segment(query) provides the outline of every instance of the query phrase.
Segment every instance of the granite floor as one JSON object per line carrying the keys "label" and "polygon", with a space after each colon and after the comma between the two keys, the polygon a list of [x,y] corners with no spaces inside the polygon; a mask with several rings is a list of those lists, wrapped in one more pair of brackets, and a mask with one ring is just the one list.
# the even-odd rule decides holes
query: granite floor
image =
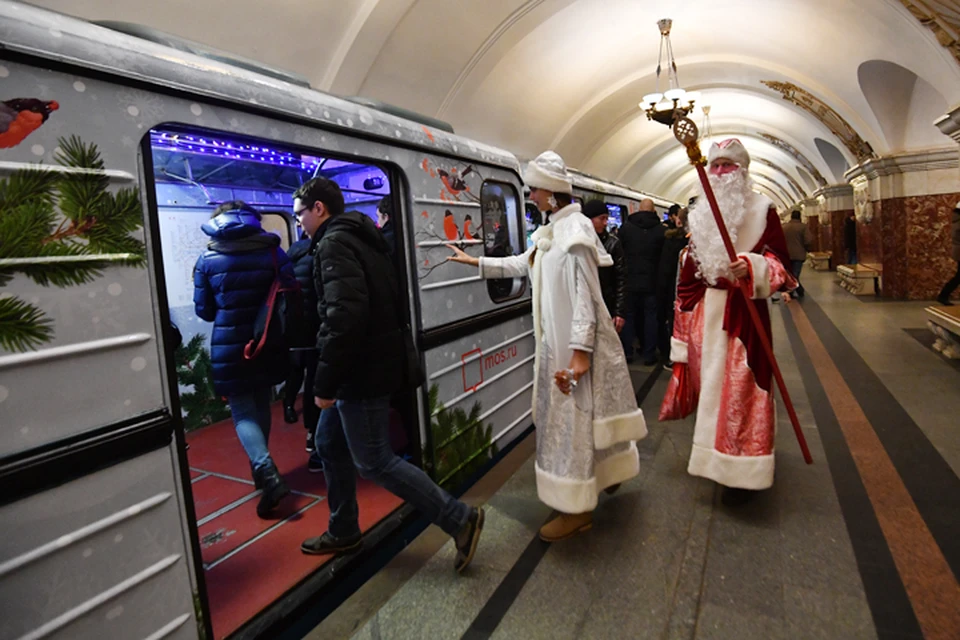
{"label": "granite floor", "polygon": [[602,496],[592,532],[552,546],[538,541],[536,532],[552,512],[536,499],[532,459],[527,459],[495,493],[474,501],[486,503],[487,523],[474,566],[459,578],[453,570],[454,548],[434,531],[431,553],[418,552],[416,568],[399,558],[383,570],[386,587],[379,598],[365,594],[365,610],[352,609],[349,624],[332,614],[308,638],[352,637],[363,640],[419,638],[667,638],[671,639],[744,638],[960,638],[960,568],[960,370],[915,337],[925,324],[922,303],[865,302],[838,288],[831,273],[804,272],[806,300],[773,308],[775,351],[816,464],[805,465],[783,406],[778,400],[777,471],[775,487],[748,505],[733,510],[721,505],[714,484],[686,474],[693,420],[662,424],[655,420],[668,378],[645,368],[634,371],[638,388],[648,381],[643,405],[651,434],[640,443],[641,474],[612,497]]}

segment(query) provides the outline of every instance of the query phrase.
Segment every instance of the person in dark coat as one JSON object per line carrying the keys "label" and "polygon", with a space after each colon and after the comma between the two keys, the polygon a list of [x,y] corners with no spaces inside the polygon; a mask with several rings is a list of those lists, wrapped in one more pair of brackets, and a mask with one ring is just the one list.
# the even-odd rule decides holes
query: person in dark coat
{"label": "person in dark coat", "polygon": [[783,230],[787,245],[792,271],[798,282],[798,287],[792,294],[801,300],[804,296],[804,289],[800,281],[800,275],[809,250],[813,242],[812,234],[807,224],[802,221],[801,211],[795,209],[791,214],[791,220],[783,226]]}
{"label": "person in dark coat", "polygon": [[[664,246],[659,264],[657,285],[659,341],[660,352],[667,360],[670,352],[670,338],[673,333],[674,309],[680,255],[688,243],[688,231],[686,227],[687,209],[679,209],[677,214],[671,216],[674,226],[666,230]],[[672,363],[668,362],[664,364],[667,370],[672,370]]]}
{"label": "person in dark coat", "polygon": [[951,243],[952,251],[951,256],[953,260],[957,262],[957,271],[953,278],[944,285],[937,298],[937,301],[944,306],[951,306],[950,297],[955,290],[960,286],[960,201],[958,201],[952,213]]}
{"label": "person in dark coat", "polygon": [[[306,431],[306,452],[314,453],[314,434],[319,417],[319,411],[312,401],[312,390],[317,361],[316,350],[291,350],[289,361],[289,369],[283,395],[285,421],[291,424],[296,422],[297,414],[294,405],[302,384],[305,391],[305,399],[303,403],[303,425]],[[304,325],[311,336],[315,335],[319,325],[316,308],[316,297],[313,281],[313,262],[316,244],[307,234],[302,239],[291,245],[288,252],[303,297]],[[310,464],[310,471],[320,471],[319,464]]]}
{"label": "person in dark coat", "polygon": [[583,205],[582,213],[592,220],[595,229],[606,251],[612,257],[614,262],[611,267],[599,267],[599,276],[603,300],[613,320],[615,328],[619,334],[624,325],[626,312],[626,292],[627,278],[626,265],[622,245],[618,237],[608,232],[607,227],[609,219],[609,213],[604,202],[600,200],[590,200]]}
{"label": "person in dark coat", "polygon": [[853,265],[857,264],[857,224],[854,212],[850,211],[844,222],[844,241],[847,253],[847,264]]}
{"label": "person in dark coat", "polygon": [[356,472],[407,501],[454,538],[458,552],[454,567],[461,572],[473,559],[483,522],[483,512],[453,498],[436,484],[422,470],[394,454],[388,439],[390,396],[408,386],[419,385],[420,380],[408,380],[408,362],[420,356],[406,349],[403,297],[386,239],[369,217],[355,211],[345,212],[342,191],[333,181],[320,177],[308,181],[294,193],[294,209],[302,226],[318,242],[314,264],[314,279],[320,324],[317,336],[319,359],[313,390],[316,405],[322,409],[315,440],[325,476],[330,517],[327,532],[302,542],[301,551],[307,554],[331,554],[356,550],[362,543],[356,492]]}
{"label": "person in dark coat", "polygon": [[644,365],[651,366],[657,363],[657,337],[658,333],[657,312],[657,272],[665,239],[665,230],[657,214],[652,200],[646,199],[640,203],[639,211],[629,216],[621,227],[620,236],[627,264],[627,317],[621,336],[628,362],[632,361],[634,353],[634,340],[642,333]]}
{"label": "person in dark coat", "polygon": [[262,352],[255,360],[244,359],[244,346],[253,339],[255,321],[277,274],[292,287],[294,280],[293,267],[281,247],[279,236],[263,230],[259,212],[242,202],[234,201],[221,204],[201,228],[211,239],[205,252],[199,257],[194,270],[194,303],[197,316],[214,324],[211,341],[211,359],[214,390],[218,395],[225,396],[229,405],[238,437],[250,461],[255,485],[263,491],[256,511],[261,518],[269,517],[289,491],[270,455],[268,447],[271,417],[271,387],[285,379],[287,354]]}
{"label": "person in dark coat", "polygon": [[394,226],[392,218],[393,216],[393,205],[390,196],[385,196],[378,204],[376,212],[377,220],[377,225],[382,233],[390,248],[390,253],[392,257],[395,252],[395,245]]}

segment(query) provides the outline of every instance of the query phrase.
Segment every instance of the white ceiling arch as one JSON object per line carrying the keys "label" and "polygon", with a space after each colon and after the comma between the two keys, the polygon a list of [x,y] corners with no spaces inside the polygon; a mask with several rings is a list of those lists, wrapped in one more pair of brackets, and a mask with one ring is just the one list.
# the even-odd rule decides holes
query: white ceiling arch
{"label": "white ceiling arch", "polygon": [[[37,4],[92,19],[126,20],[146,24],[302,74],[318,88],[339,93],[362,94],[447,120],[461,133],[529,157],[555,145],[573,165],[606,178],[625,177],[628,183],[647,189],[636,177],[652,174],[665,163],[678,163],[663,145],[663,130],[641,128],[644,119],[635,104],[654,87],[659,17],[674,17],[673,41],[683,85],[702,88],[716,106],[711,119],[728,130],[775,135],[798,149],[826,176],[837,176],[818,151],[816,137],[838,149],[848,164],[856,163],[844,145],[811,115],[760,84],[760,80],[788,81],[810,92],[840,114],[879,154],[910,149],[911,135],[928,146],[940,142],[925,111],[902,109],[911,119],[904,145],[891,145],[858,80],[858,68],[869,60],[885,60],[917,75],[950,106],[960,104],[960,66],[898,0],[663,0],[658,3],[618,0],[491,0],[473,3],[444,0],[355,0],[267,3],[257,0],[233,0],[228,12],[215,3],[169,0],[162,3],[113,3],[108,0],[32,0]],[[789,173],[796,166],[758,151]],[[658,181],[666,192],[679,193],[684,187]]]}

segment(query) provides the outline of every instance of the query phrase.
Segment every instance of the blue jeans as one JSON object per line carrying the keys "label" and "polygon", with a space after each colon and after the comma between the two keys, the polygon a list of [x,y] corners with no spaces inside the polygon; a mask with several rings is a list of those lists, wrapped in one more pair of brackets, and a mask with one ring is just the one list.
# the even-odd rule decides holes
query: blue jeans
{"label": "blue jeans", "polygon": [[268,448],[268,442],[271,425],[270,400],[270,387],[265,388],[242,394],[234,395],[227,398],[238,437],[255,471],[260,469],[271,460]]}
{"label": "blue jeans", "polygon": [[852,265],[857,265],[857,251],[854,247],[850,249],[848,249],[848,257],[847,264]]}
{"label": "blue jeans", "polygon": [[335,408],[323,410],[318,423],[315,439],[317,451],[323,462],[330,516],[328,531],[335,538],[352,538],[360,534],[356,493],[356,472],[365,479],[371,480],[412,505],[451,536],[456,535],[466,523],[471,509],[462,502],[455,499],[433,482],[425,472],[395,455],[390,445],[388,433],[389,419],[389,396],[365,400],[338,400]]}

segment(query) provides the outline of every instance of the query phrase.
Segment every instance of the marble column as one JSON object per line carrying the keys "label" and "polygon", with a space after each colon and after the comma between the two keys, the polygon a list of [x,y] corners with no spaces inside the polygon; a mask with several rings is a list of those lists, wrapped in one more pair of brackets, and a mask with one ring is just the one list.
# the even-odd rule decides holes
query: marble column
{"label": "marble column", "polygon": [[820,246],[819,251],[831,252],[831,266],[834,271],[838,265],[847,264],[847,253],[844,241],[844,222],[853,207],[853,190],[850,184],[839,184],[820,188],[814,195],[818,204]]}
{"label": "marble column", "polygon": [[[935,124],[943,134],[949,137],[956,143],[960,145],[960,104],[937,120]],[[950,239],[944,240],[941,233],[936,240],[940,243],[938,247],[940,250],[938,259],[941,272],[955,273],[956,262],[952,260],[952,244]],[[955,207],[960,205],[960,199],[954,199],[952,203],[946,201],[936,204],[938,211],[941,206]],[[960,299],[960,289],[953,294],[953,299]],[[957,169],[958,179],[960,181],[960,161],[958,161]],[[957,153],[960,160],[960,146],[958,146]],[[948,209],[948,215],[952,215],[952,209]],[[946,251],[946,257],[944,257],[943,251]],[[936,219],[940,219],[939,212]]]}
{"label": "marble column", "polygon": [[921,300],[935,297],[943,283],[954,274],[956,267],[950,256],[950,220],[952,208],[960,199],[960,165],[956,148],[902,154],[870,160],[848,171],[845,177],[850,181],[854,191],[854,204],[858,225],[858,251],[860,264],[883,268],[882,296],[897,299]]}

